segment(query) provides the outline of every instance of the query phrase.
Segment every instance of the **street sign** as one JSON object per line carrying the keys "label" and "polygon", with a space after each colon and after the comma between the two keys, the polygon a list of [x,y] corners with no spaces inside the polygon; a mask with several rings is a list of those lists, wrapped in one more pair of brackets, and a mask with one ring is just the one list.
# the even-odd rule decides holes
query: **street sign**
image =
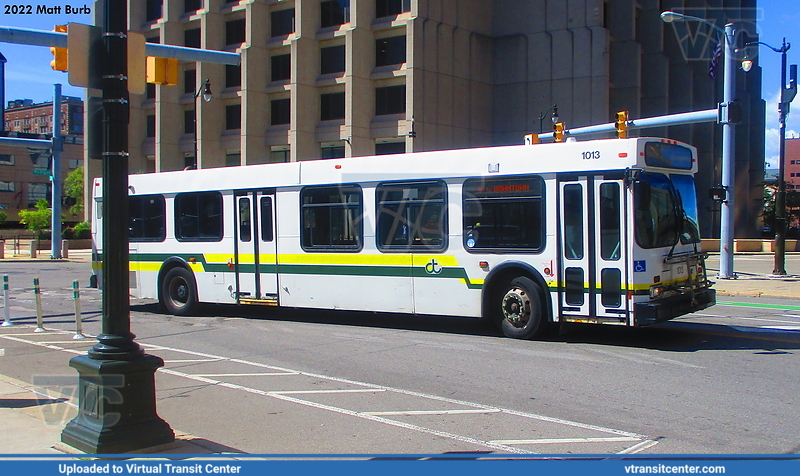
{"label": "street sign", "polygon": [[35,169],[32,171],[33,175],[41,175],[50,176],[51,174],[50,170],[44,169]]}

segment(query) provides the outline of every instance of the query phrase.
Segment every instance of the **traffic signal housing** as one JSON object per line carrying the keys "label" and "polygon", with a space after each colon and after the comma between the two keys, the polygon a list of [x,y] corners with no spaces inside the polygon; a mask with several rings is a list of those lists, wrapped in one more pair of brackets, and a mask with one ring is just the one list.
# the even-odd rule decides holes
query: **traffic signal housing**
{"label": "traffic signal housing", "polygon": [[554,124],[554,136],[555,142],[564,142],[565,138],[565,122],[558,122]]}
{"label": "traffic signal housing", "polygon": [[627,138],[627,133],[628,111],[621,111],[616,113],[616,123],[615,125],[617,138]]}
{"label": "traffic signal housing", "polygon": [[[53,60],[51,60],[50,65],[53,70],[60,71],[68,71],[68,48],[51,47],[50,50],[53,55]],[[62,33],[68,33],[68,29],[67,25],[55,25],[54,31]]]}
{"label": "traffic signal housing", "polygon": [[177,85],[179,76],[179,61],[176,59],[156,57],[148,56],[146,59],[146,81],[150,83],[166,85]]}

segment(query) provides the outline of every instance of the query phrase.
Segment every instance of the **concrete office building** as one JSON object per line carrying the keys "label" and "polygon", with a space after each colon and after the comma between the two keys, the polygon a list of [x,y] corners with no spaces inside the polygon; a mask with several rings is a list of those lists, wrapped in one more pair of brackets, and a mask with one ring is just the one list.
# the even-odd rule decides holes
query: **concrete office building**
{"label": "concrete office building", "polygon": [[[559,117],[571,128],[613,121],[615,111],[626,110],[635,118],[714,108],[722,98],[722,79],[707,76],[714,42],[706,42],[702,51],[686,47],[675,26],[662,23],[658,14],[667,8],[714,20],[744,20],[753,36],[756,0],[241,0],[152,0],[130,3],[130,27],[154,42],[240,52],[243,58],[240,67],[188,62],[180,64],[179,85],[150,87],[145,95],[131,97],[130,172],[175,171],[195,164],[199,168],[523,143],[523,134],[551,128],[549,107],[557,103]],[[764,104],[760,97],[760,70],[757,64],[749,73],[737,72],[737,95],[744,117],[737,129],[736,236],[756,234],[762,199]],[[641,134],[666,136],[691,143],[700,149],[699,204],[703,237],[718,236],[719,218],[705,192],[720,181],[721,127],[713,124],[656,129]],[[207,78],[214,98],[207,103],[196,95]]]}

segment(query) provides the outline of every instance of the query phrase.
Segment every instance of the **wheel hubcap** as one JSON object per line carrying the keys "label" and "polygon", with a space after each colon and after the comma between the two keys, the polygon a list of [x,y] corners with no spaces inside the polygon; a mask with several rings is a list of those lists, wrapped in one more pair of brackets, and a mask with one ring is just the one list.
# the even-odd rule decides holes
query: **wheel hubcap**
{"label": "wheel hubcap", "polygon": [[522,328],[529,322],[531,312],[530,303],[524,290],[515,287],[509,290],[504,297],[502,303],[502,311],[505,320],[515,327]]}
{"label": "wheel hubcap", "polygon": [[173,293],[174,300],[184,303],[188,300],[188,288],[185,282],[179,280],[173,284]]}

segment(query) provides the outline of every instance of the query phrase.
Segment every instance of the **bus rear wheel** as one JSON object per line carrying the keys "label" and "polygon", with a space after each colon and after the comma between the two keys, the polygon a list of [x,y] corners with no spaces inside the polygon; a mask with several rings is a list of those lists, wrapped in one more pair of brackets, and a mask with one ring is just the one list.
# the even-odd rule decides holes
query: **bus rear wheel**
{"label": "bus rear wheel", "polygon": [[161,299],[168,312],[174,315],[186,316],[194,313],[198,305],[195,281],[192,272],[184,268],[177,267],[168,271],[162,282]]}
{"label": "bus rear wheel", "polygon": [[505,336],[520,339],[531,339],[538,338],[545,334],[547,322],[543,312],[540,287],[530,279],[526,277],[518,277],[511,280],[499,295],[500,299],[495,305],[498,312],[498,319],[501,329]]}

